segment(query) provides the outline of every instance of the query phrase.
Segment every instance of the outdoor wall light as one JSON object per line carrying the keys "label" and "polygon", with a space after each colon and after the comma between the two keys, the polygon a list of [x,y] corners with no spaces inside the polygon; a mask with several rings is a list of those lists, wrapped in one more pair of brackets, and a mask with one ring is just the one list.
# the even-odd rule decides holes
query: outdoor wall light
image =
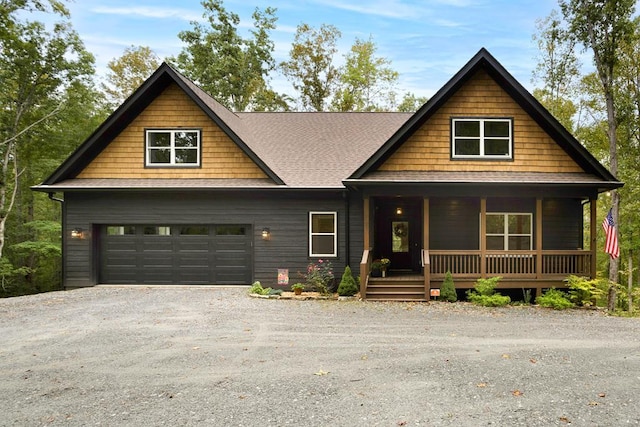
{"label": "outdoor wall light", "polygon": [[83,237],[83,229],[78,227],[79,228],[73,228],[71,231],[71,238],[74,239],[82,239]]}
{"label": "outdoor wall light", "polygon": [[403,214],[403,210],[402,207],[397,207],[396,209],[396,213],[397,215],[401,215]]}
{"label": "outdoor wall light", "polygon": [[261,235],[263,240],[270,240],[271,235],[270,230],[270,229],[266,227],[262,229]]}

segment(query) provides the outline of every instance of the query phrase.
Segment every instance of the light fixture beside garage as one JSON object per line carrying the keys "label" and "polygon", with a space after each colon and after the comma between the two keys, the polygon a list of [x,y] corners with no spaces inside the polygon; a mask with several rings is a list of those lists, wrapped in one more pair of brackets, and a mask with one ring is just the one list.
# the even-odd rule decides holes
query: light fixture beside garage
{"label": "light fixture beside garage", "polygon": [[270,240],[271,236],[271,233],[269,228],[268,227],[264,227],[261,234],[263,240]]}
{"label": "light fixture beside garage", "polygon": [[84,237],[83,234],[83,229],[78,227],[77,228],[73,228],[71,231],[71,238],[74,239],[81,239]]}

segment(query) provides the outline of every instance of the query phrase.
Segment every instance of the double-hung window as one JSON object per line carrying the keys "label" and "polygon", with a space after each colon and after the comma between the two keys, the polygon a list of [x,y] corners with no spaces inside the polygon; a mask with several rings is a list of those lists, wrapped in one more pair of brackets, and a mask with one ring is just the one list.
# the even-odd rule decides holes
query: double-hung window
{"label": "double-hung window", "polygon": [[452,158],[457,159],[506,159],[508,160],[513,158],[513,121],[509,118],[451,118],[452,152]]}
{"label": "double-hung window", "polygon": [[309,212],[309,230],[310,234],[309,241],[309,257],[333,257],[337,256],[337,212]]}
{"label": "double-hung window", "polygon": [[532,250],[533,239],[532,226],[532,214],[528,213],[486,213],[486,248],[489,250],[506,250],[510,251],[517,250]]}
{"label": "double-hung window", "polygon": [[146,137],[146,166],[200,166],[201,132],[196,129],[149,129],[145,131]]}

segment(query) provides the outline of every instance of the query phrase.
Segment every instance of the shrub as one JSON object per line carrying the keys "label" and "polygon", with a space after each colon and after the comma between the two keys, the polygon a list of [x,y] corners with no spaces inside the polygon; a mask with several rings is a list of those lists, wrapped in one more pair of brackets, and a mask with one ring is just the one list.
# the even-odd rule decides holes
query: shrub
{"label": "shrub", "polygon": [[554,288],[550,289],[542,295],[536,298],[536,303],[544,307],[552,308],[556,310],[561,310],[573,307],[575,305],[566,297],[565,293],[564,293]]}
{"label": "shrub", "polygon": [[251,294],[266,295],[270,295],[272,291],[272,289],[268,287],[269,288],[263,288],[260,282],[259,281],[255,281],[249,290],[250,295]]}
{"label": "shrub", "polygon": [[581,306],[602,305],[606,303],[608,288],[608,280],[599,278],[591,280],[586,278],[573,275],[569,275],[564,281],[569,285],[569,300],[575,304]]}
{"label": "shrub", "polygon": [[440,291],[440,296],[443,301],[453,302],[457,301],[457,295],[454,282],[450,271],[447,271],[442,285]]}
{"label": "shrub", "polygon": [[310,263],[307,268],[307,272],[304,276],[305,280],[309,287],[323,294],[328,294],[333,284],[334,276],[332,266],[330,262],[319,259],[317,263]]}
{"label": "shrub", "polygon": [[346,266],[339,285],[337,291],[340,296],[351,296],[355,295],[358,291],[358,287],[356,282],[353,276],[351,271],[350,266]]}
{"label": "shrub", "polygon": [[488,307],[496,307],[505,306],[511,302],[510,296],[504,296],[498,293],[495,293],[495,288],[501,279],[500,275],[499,276],[486,279],[479,279],[477,280],[473,290],[466,291],[468,300],[477,305]]}

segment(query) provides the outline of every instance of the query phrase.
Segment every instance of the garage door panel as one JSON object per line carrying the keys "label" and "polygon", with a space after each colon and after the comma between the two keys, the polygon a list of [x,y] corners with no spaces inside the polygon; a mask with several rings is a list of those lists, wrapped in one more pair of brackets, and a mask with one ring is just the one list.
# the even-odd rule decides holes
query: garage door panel
{"label": "garage door panel", "polygon": [[[102,227],[100,254],[100,283],[177,284],[249,284],[252,279],[252,234],[248,225],[232,225],[216,226],[190,225],[172,226],[164,224],[160,226],[156,225],[124,226],[116,225]],[[117,234],[121,230],[127,230],[123,233]]]}

